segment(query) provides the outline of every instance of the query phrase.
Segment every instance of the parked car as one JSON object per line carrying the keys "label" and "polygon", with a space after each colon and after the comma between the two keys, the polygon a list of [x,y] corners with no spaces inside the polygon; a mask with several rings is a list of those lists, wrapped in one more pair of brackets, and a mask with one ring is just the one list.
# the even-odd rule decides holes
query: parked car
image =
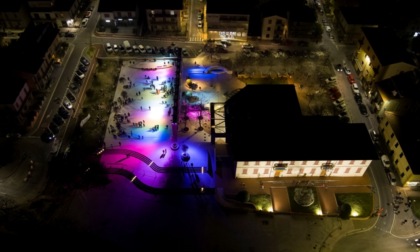
{"label": "parked car", "polygon": [[231,42],[228,40],[221,40],[221,43],[225,45],[226,47],[231,45]]}
{"label": "parked car", "polygon": [[78,70],[74,72],[76,73],[75,74],[78,78],[83,79],[84,79],[85,76],[84,73],[79,70]]}
{"label": "parked car", "polygon": [[384,155],[381,156],[381,159],[382,163],[385,168],[390,168],[390,160],[388,156],[384,154]]}
{"label": "parked car", "polygon": [[68,31],[64,33],[64,37],[75,37],[75,34]]}
{"label": "parked car", "polygon": [[119,52],[119,46],[116,44],[113,45],[113,50],[115,53]]}
{"label": "parked car", "polygon": [[373,141],[375,142],[379,141],[379,133],[378,135],[377,131],[373,130],[370,130],[370,134]]}
{"label": "parked car", "polygon": [[355,83],[356,82],[352,74],[348,74],[347,77],[347,78],[350,84]]}
{"label": "parked car", "polygon": [[346,66],[345,67],[344,65],[343,70],[347,75],[350,75],[351,73],[350,69]]}
{"label": "parked car", "polygon": [[355,93],[354,96],[356,103],[358,103],[358,104],[363,102],[362,97],[360,93]]}
{"label": "parked car", "polygon": [[89,59],[88,61],[87,58],[83,56],[80,58],[80,61],[83,65],[88,66],[90,65]]}
{"label": "parked car", "polygon": [[109,52],[113,52],[113,49],[111,44],[110,43],[106,43],[106,47],[105,45],[106,49],[106,51]]}
{"label": "parked car", "polygon": [[70,116],[70,114],[68,110],[63,107],[61,107],[59,108],[57,113],[64,119],[68,119]]}
{"label": "parked car", "polygon": [[57,125],[52,121],[52,123],[51,121],[48,128],[52,131],[51,132],[54,134],[58,134],[59,132],[59,126]]}
{"label": "parked car", "polygon": [[354,94],[360,94],[360,91],[357,83],[352,83],[352,90]]}
{"label": "parked car", "polygon": [[199,27],[197,28],[202,28],[203,26],[203,22],[200,20],[199,19],[197,26]]}
{"label": "parked car", "polygon": [[81,26],[84,27],[86,27],[89,20],[89,18],[83,18],[82,23],[81,21]]}
{"label": "parked car", "polygon": [[394,173],[390,171],[387,173],[387,175],[391,185],[395,186],[397,183],[397,181]]}
{"label": "parked car", "polygon": [[361,104],[358,104],[359,111],[360,111],[362,115],[367,116],[368,116],[368,113],[367,108],[363,103],[359,103]]}
{"label": "parked car", "polygon": [[86,73],[88,69],[85,65],[81,64],[80,64],[78,68],[78,70],[82,72],[82,73]]}
{"label": "parked car", "polygon": [[63,106],[67,109],[72,109],[73,107],[72,103],[71,103],[67,97],[65,97],[63,101]]}
{"label": "parked car", "polygon": [[243,45],[242,44],[242,49],[254,49],[254,46],[252,44],[248,43],[247,43]]}
{"label": "parked car", "polygon": [[44,143],[49,143],[53,141],[54,141],[55,137],[55,135],[50,129],[46,128],[43,133],[42,133],[40,137],[41,141],[46,142]]}
{"label": "parked car", "polygon": [[73,104],[76,100],[76,97],[72,94],[69,92],[67,92],[66,96]]}
{"label": "parked car", "polygon": [[64,124],[64,120],[59,114],[55,114],[53,118],[53,122],[57,125],[60,126]]}
{"label": "parked car", "polygon": [[343,68],[341,64],[336,64],[335,66],[335,70],[339,72],[342,72],[343,70]]}

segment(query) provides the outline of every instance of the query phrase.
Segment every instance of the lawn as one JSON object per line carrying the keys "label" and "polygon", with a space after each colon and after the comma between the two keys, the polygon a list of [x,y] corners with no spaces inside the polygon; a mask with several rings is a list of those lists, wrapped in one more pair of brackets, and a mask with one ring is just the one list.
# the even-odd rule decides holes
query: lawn
{"label": "lawn", "polygon": [[371,215],[373,211],[373,198],[372,193],[339,193],[341,194],[336,194],[336,196],[337,202],[339,206],[346,203],[350,205],[351,207],[351,216],[354,217],[358,217],[363,218],[371,216]]}
{"label": "lawn", "polygon": [[412,203],[411,205],[411,209],[414,216],[415,215],[417,218],[418,220],[420,217],[420,198],[416,197],[408,197],[409,201],[410,199]]}

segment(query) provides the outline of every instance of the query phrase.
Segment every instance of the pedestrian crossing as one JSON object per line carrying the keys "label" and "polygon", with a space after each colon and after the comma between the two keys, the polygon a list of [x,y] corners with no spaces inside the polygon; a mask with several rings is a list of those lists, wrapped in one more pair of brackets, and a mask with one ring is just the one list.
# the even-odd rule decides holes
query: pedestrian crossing
{"label": "pedestrian crossing", "polygon": [[202,42],[203,40],[201,36],[191,36],[189,39],[190,42]]}

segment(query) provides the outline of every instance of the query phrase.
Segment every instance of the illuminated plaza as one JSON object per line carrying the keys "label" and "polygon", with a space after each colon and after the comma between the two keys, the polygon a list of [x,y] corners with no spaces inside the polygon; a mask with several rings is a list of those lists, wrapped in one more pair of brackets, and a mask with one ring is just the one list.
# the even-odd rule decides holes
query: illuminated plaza
{"label": "illuminated plaza", "polygon": [[[245,84],[233,78],[226,69],[216,66],[198,65],[196,62],[179,66],[182,71],[178,71],[179,75],[179,89],[176,88],[177,76],[177,64],[174,58],[165,59],[143,58],[145,59],[128,60],[123,62],[121,69],[104,140],[104,150],[101,157],[101,163],[108,168],[124,169],[132,174],[131,180],[153,188],[190,189],[202,191],[215,188],[214,173],[216,168],[215,163],[214,147],[211,143],[210,102],[222,102],[226,100],[225,94],[237,89],[242,88]],[[177,99],[176,91],[180,95]]]}

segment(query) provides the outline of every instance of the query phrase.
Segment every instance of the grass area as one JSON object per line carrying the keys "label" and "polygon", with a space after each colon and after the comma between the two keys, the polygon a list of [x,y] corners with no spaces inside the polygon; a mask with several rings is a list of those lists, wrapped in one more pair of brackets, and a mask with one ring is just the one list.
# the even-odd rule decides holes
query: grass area
{"label": "grass area", "polygon": [[253,204],[256,208],[258,210],[272,212],[273,207],[272,206],[272,200],[271,195],[267,194],[259,194],[257,195],[250,195],[250,197],[249,202]]}
{"label": "grass area", "polygon": [[91,117],[84,125],[80,132],[80,140],[82,141],[81,145],[88,151],[95,151],[100,145],[106,130],[106,127],[111,110],[111,104],[113,100],[120,70],[120,63],[116,60],[104,60],[98,59],[96,68],[92,79],[90,83],[85,83],[89,86],[86,91],[86,95],[83,102],[82,111],[79,118],[81,120],[90,115]]}
{"label": "grass area", "polygon": [[346,203],[350,205],[351,207],[351,213],[350,215],[354,217],[359,217],[363,218],[371,216],[373,209],[373,197],[372,193],[339,193],[341,194],[336,194],[336,197],[338,205],[340,205]]}
{"label": "grass area", "polygon": [[411,208],[413,215],[417,217],[418,220],[420,217],[420,197],[408,197],[409,201],[410,199],[412,203],[411,206]]}

